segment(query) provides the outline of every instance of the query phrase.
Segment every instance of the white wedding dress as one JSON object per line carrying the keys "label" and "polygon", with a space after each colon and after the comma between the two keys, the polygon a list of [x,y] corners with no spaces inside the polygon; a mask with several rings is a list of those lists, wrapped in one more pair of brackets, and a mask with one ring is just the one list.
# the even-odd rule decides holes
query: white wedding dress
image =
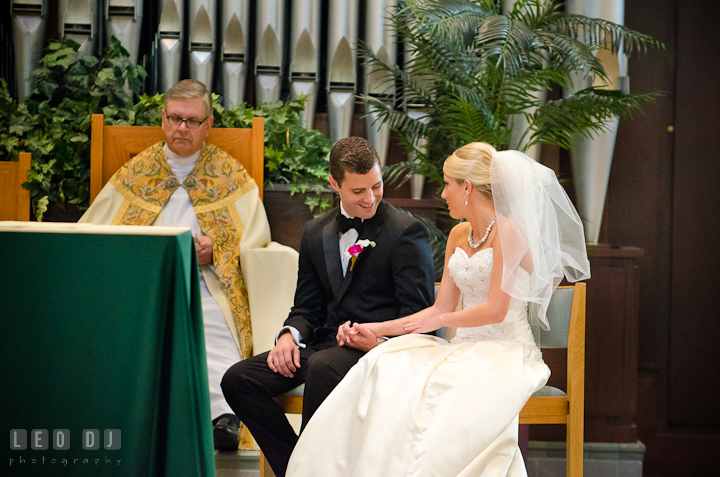
{"label": "white wedding dress", "polygon": [[[545,384],[550,374],[533,339],[527,316],[527,303],[513,298],[503,323],[469,328],[459,328],[450,344],[437,337],[414,334],[392,339],[372,350],[357,363],[321,406],[305,428],[291,457],[287,473],[291,477],[308,476],[326,477],[473,476],[527,476],[518,445],[518,415],[528,398]],[[450,276],[463,294],[463,307],[470,308],[487,300],[492,270],[492,249],[482,249],[469,257],[463,249],[457,248],[448,262]],[[527,279],[527,273],[517,275],[517,280]]]}

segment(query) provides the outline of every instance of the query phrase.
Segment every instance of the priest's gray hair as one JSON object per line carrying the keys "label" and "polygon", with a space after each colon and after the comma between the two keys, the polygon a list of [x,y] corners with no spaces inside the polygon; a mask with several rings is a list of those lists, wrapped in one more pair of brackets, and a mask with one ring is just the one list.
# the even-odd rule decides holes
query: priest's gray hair
{"label": "priest's gray hair", "polygon": [[188,79],[180,81],[170,88],[165,95],[165,109],[166,109],[168,101],[175,99],[195,99],[200,98],[204,99],[206,116],[208,117],[212,116],[211,96],[210,91],[204,83],[193,79]]}

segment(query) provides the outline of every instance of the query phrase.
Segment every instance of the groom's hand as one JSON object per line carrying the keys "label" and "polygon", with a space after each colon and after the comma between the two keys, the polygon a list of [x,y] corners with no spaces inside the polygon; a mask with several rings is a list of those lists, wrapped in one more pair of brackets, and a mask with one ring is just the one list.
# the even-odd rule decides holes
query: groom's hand
{"label": "groom's hand", "polygon": [[296,345],[290,332],[285,332],[279,337],[275,346],[268,354],[267,363],[271,370],[284,376],[291,378],[300,366],[300,354]]}
{"label": "groom's hand", "polygon": [[337,337],[338,344],[341,346],[346,346],[362,350],[363,351],[368,351],[376,346],[377,346],[377,338],[373,332],[364,326],[357,323],[353,324],[348,321],[339,327]]}

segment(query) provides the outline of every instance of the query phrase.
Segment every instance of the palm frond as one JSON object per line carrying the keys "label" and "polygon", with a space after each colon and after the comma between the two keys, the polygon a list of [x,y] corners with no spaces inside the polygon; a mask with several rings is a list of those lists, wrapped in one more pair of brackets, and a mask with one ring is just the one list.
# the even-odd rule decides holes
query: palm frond
{"label": "palm frond", "polygon": [[521,21],[527,25],[531,29],[535,29],[547,19],[556,13],[561,7],[561,3],[551,0],[519,0],[513,4],[513,8],[507,14],[507,16],[516,20]]}
{"label": "palm frond", "polygon": [[516,76],[526,69],[532,62],[536,54],[538,44],[535,34],[524,24],[502,15],[496,15],[483,20],[477,27],[477,32],[473,45],[479,56],[494,62],[493,67],[499,69],[506,75],[511,78]]}
{"label": "palm frond", "polygon": [[622,52],[629,56],[636,50],[646,53],[649,46],[663,51],[665,48],[663,43],[649,36],[630,29],[624,26],[606,20],[568,13],[560,12],[545,18],[539,27],[549,31],[553,31],[580,40],[591,48],[598,48],[603,47],[609,49],[614,53],[619,52],[622,45]]}
{"label": "palm frond", "polygon": [[400,111],[388,108],[384,103],[373,97],[365,95],[358,95],[359,99],[368,103],[370,110],[378,115],[378,120],[382,124],[388,123],[390,128],[402,134],[408,135],[412,137],[427,137],[428,133],[427,128],[427,124],[423,122],[408,116],[404,111]]}
{"label": "palm frond", "polygon": [[[467,50],[458,44],[448,41],[441,37],[425,35],[409,28],[404,37],[405,47],[406,52],[410,58],[405,65],[405,69],[415,76],[441,76],[449,81],[464,84],[473,81],[474,74],[480,69],[480,60],[475,57],[470,57]],[[407,28],[405,25],[399,28]]]}
{"label": "palm frond", "polygon": [[[413,162],[394,166],[386,170],[388,180],[401,179],[412,173],[419,173],[440,184],[442,180],[442,162],[460,145],[474,141],[488,142],[500,150],[508,147],[514,120],[521,114],[529,124],[520,143],[528,147],[538,143],[549,143],[569,147],[573,137],[592,134],[605,128],[611,118],[627,116],[655,95],[626,95],[621,92],[590,88],[563,99],[540,105],[540,93],[558,86],[569,90],[577,76],[608,80],[602,64],[595,54],[596,48],[606,47],[614,51],[644,51],[649,47],[665,48],[661,43],[647,36],[610,22],[561,12],[559,0],[517,0],[509,13],[500,15],[501,0],[404,0],[397,9],[389,11],[388,21],[393,32],[404,46],[407,60],[403,68],[385,63],[362,44],[360,48],[366,63],[387,73],[384,78],[390,88],[393,82],[401,93],[404,105],[419,109],[426,115],[421,121],[408,111],[393,110],[374,98],[360,96],[378,115],[377,121],[389,124],[399,135],[406,149],[416,154]],[[417,146],[420,139],[427,141],[422,152]]]}
{"label": "palm frond", "polygon": [[457,136],[462,142],[467,143],[477,141],[479,137],[483,136],[485,137],[489,136],[486,126],[486,114],[471,104],[456,97],[443,98],[443,102],[437,105],[446,113],[439,120],[449,123]]}
{"label": "palm frond", "polygon": [[[566,69],[558,67],[558,64],[551,64],[541,69],[536,70],[510,80],[506,81],[503,91],[510,106],[509,109],[524,109],[530,105],[520,105],[531,97],[534,104],[534,94],[543,90],[549,90],[556,84],[562,87],[570,87],[572,84],[572,77]],[[521,104],[515,104],[516,101]]]}
{"label": "palm frond", "polygon": [[396,85],[397,84],[402,81],[403,72],[395,64],[388,64],[376,56],[367,44],[362,41],[358,41],[358,49],[363,60],[363,66],[368,67],[370,71],[375,71],[379,70],[382,74],[378,76],[383,79],[380,84],[381,90],[390,89],[394,90]]}
{"label": "palm frond", "polygon": [[417,173],[417,165],[407,161],[403,161],[395,164],[388,165],[383,168],[383,179],[386,184],[391,184],[398,188],[408,181],[413,174]]}
{"label": "palm frond", "polygon": [[[378,58],[366,45],[361,43],[359,47],[366,64],[379,69],[387,73],[386,80],[389,84],[393,83],[402,85],[406,98],[414,104],[429,104],[432,100],[432,92],[426,89],[426,82],[421,81],[406,71],[401,70],[398,66],[385,63],[382,59]],[[364,99],[364,95],[359,97]]]}
{"label": "palm frond", "polygon": [[444,84],[436,84],[437,95],[430,108],[440,113],[444,111],[442,103],[445,98],[455,99],[468,104],[479,111],[484,117],[493,117],[493,112],[491,108],[478,85],[467,86],[463,84],[453,83],[446,80]]}
{"label": "palm frond", "polygon": [[567,71],[582,72],[587,73],[591,72],[597,76],[605,77],[605,72],[601,63],[590,48],[577,39],[559,32],[547,31],[536,31],[537,37],[542,46],[549,54],[548,62],[556,64],[559,69],[563,69]]}
{"label": "palm frond", "polygon": [[468,35],[472,36],[478,23],[488,17],[499,13],[499,4],[493,1],[451,0],[408,0],[401,11],[407,21],[420,25],[424,33],[430,34],[431,36],[438,35],[455,43],[463,43]]}
{"label": "palm frond", "polygon": [[443,98],[436,103],[436,107],[444,113],[436,119],[443,122],[443,129],[453,135],[463,144],[480,141],[495,144],[503,144],[506,140],[507,131],[500,125],[496,124],[496,118],[482,108],[478,108],[473,104],[455,96],[449,96]]}
{"label": "palm frond", "polygon": [[565,148],[570,148],[575,137],[580,136],[592,138],[593,134],[605,131],[610,120],[617,117],[625,117],[640,110],[642,105],[657,97],[657,93],[639,94],[625,94],[619,91],[594,88],[588,88],[566,98],[548,102],[536,110],[529,118],[532,132],[526,148],[538,143],[557,144]]}

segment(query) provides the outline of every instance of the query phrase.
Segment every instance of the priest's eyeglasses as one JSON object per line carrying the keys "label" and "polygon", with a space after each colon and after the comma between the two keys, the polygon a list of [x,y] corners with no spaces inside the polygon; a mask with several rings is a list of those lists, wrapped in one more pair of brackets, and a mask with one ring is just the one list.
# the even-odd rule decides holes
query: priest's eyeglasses
{"label": "priest's eyeglasses", "polygon": [[191,118],[187,119],[183,119],[182,117],[175,115],[166,116],[169,123],[174,126],[180,126],[184,122],[189,129],[196,129],[200,127],[209,117],[209,116],[202,120]]}

